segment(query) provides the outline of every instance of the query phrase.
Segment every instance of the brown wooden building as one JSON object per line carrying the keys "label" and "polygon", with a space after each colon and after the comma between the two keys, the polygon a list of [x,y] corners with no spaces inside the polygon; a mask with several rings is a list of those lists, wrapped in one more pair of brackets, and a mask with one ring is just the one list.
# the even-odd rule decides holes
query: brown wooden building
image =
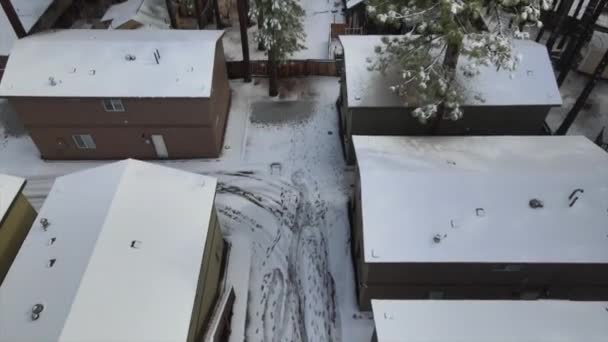
{"label": "brown wooden building", "polygon": [[173,158],[216,157],[220,155],[230,103],[230,92],[221,37],[224,31],[198,30],[59,30],[32,35],[18,41],[12,50],[4,77],[0,85],[0,96],[9,98],[44,159],[111,159],[134,157],[142,159]]}
{"label": "brown wooden building", "polygon": [[[460,57],[456,82],[463,90],[464,99],[462,104],[463,118],[457,121],[443,120],[436,135],[534,135],[543,133],[545,119],[552,107],[560,106],[562,102],[547,51],[545,46],[531,41],[515,40],[513,48],[515,54],[521,53],[523,60],[514,72],[503,70],[497,71],[495,67],[481,67],[479,75],[472,77],[465,77],[460,67],[468,63],[465,57]],[[385,75],[378,71],[369,71],[368,67],[377,57],[374,51],[375,46],[382,45],[381,36],[339,36],[344,48],[344,64],[339,101],[340,118],[346,158],[349,163],[355,163],[351,138],[354,135],[429,135],[429,125],[422,124],[410,114],[416,107],[415,99],[410,99],[407,106],[404,101],[398,94],[391,91],[390,87],[400,83],[401,75],[400,70],[388,69]]]}
{"label": "brown wooden building", "polygon": [[608,167],[608,154],[584,137],[568,136],[503,137],[424,137],[354,136],[354,143],[358,166],[358,180],[354,205],[353,248],[361,309],[369,310],[370,299],[525,299],[548,298],[580,300],[608,300],[608,251],[606,247],[608,220],[608,179],[604,172]]}

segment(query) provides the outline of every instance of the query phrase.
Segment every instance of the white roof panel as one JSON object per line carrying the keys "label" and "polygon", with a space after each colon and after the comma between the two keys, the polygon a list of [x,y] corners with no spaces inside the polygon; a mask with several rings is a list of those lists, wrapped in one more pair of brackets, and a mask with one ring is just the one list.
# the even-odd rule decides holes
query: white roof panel
{"label": "white roof panel", "polygon": [[378,342],[583,342],[605,342],[608,335],[608,302],[542,301],[466,301],[416,300],[372,300],[372,305]]}
{"label": "white roof panel", "polygon": [[[413,137],[355,136],[353,140],[361,179],[364,252],[366,262],[491,262],[608,263],[607,235],[608,219],[608,173],[608,154],[584,137]],[[529,204],[533,198],[543,202],[544,208],[532,209]],[[441,242],[435,242],[437,234]]]}
{"label": "white roof panel", "polygon": [[111,21],[110,28],[116,28],[131,20],[138,22],[146,28],[171,29],[170,20],[165,0],[129,0],[125,2],[112,5],[106,12],[101,20],[102,21]]}
{"label": "white roof panel", "polygon": [[[25,30],[29,32],[44,13],[53,1],[54,0],[10,0]],[[0,7],[0,56],[7,56],[14,42],[17,38],[12,27],[9,22],[5,13]]]}
{"label": "white roof panel", "polygon": [[[57,179],[0,290],[0,342],[36,341],[186,341],[197,288],[209,222],[212,214],[216,183],[214,178],[132,160],[128,160],[65,176]],[[39,302],[45,306],[38,320],[32,321],[30,309]],[[40,224],[41,217],[48,219],[50,225],[45,232]],[[54,266],[49,267],[48,261],[55,258]]]}
{"label": "white roof panel", "polygon": [[0,223],[2,222],[10,207],[16,198],[20,193],[22,189],[25,184],[25,179],[4,174],[0,174]]}
{"label": "white roof panel", "polygon": [[224,31],[212,30],[95,30],[80,30],[70,29],[38,33],[17,41],[12,50],[0,87],[0,96],[57,97],[116,97],[120,98],[141,97],[167,98],[210,97],[216,44]]}
{"label": "white roof panel", "polygon": [[347,0],[346,3],[346,8],[349,9],[350,9],[363,2],[365,1],[363,0]]}
{"label": "white roof panel", "polygon": [[[537,105],[560,106],[562,102],[545,45],[525,40],[514,40],[513,50],[515,54],[521,53],[523,59],[516,71],[512,72],[503,70],[497,71],[495,67],[480,67],[480,74],[472,78],[465,77],[460,66],[467,62],[466,57],[460,57],[456,80],[465,91],[464,106],[497,106],[520,105]],[[390,70],[384,75],[379,71],[368,71],[368,60],[375,61],[377,57],[373,47],[382,45],[381,36],[377,35],[361,36],[357,35],[339,36],[344,48],[344,59],[348,102],[348,106],[352,108],[363,107],[404,107],[404,100],[388,88],[399,83],[401,73],[396,70]],[[387,36],[391,38],[399,36]]]}

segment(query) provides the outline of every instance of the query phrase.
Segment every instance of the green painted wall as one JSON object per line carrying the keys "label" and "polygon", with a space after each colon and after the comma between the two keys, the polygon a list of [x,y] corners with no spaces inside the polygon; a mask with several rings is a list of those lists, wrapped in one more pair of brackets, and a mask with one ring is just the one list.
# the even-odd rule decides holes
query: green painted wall
{"label": "green painted wall", "polygon": [[17,254],[35,219],[37,214],[23,194],[20,193],[9,209],[4,219],[0,224],[0,284],[2,283],[14,259]]}

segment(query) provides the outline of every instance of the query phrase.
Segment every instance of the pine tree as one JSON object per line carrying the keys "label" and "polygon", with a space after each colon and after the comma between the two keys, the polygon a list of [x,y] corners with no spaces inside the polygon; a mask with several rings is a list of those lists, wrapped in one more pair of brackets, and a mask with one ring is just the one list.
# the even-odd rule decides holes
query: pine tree
{"label": "pine tree", "polygon": [[424,124],[431,120],[434,132],[442,119],[458,120],[464,115],[460,106],[463,99],[463,92],[454,81],[457,70],[457,62],[461,55],[468,57],[469,62],[462,66],[464,75],[468,77],[473,77],[478,74],[480,66],[494,66],[500,69],[515,70],[522,57],[512,51],[512,38],[529,38],[526,29],[533,25],[542,27],[540,20],[540,8],[547,9],[551,7],[552,0],[370,0],[367,9],[369,16],[378,22],[399,27],[408,32],[400,36],[392,38],[382,37],[382,45],[374,47],[378,59],[371,60],[368,69],[385,72],[396,67],[402,76],[399,83],[391,86],[390,90],[397,93],[403,98],[415,98],[418,106],[411,114]]}
{"label": "pine tree", "polygon": [[269,84],[269,95],[274,96],[278,95],[278,67],[280,63],[284,61],[295,52],[305,48],[303,44],[306,36],[304,32],[302,22],[305,12],[299,3],[299,0],[256,0],[257,7],[252,11],[252,15],[262,21],[256,36],[257,41],[266,48],[266,55],[268,56]]}

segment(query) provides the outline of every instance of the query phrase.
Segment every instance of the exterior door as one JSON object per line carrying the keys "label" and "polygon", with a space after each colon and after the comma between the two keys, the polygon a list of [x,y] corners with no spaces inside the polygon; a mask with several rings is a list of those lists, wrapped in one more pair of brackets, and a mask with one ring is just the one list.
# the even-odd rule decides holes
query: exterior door
{"label": "exterior door", "polygon": [[160,158],[164,159],[169,157],[168,151],[164,140],[163,136],[159,134],[155,134],[157,135],[151,135],[151,139],[156,152],[157,157]]}

